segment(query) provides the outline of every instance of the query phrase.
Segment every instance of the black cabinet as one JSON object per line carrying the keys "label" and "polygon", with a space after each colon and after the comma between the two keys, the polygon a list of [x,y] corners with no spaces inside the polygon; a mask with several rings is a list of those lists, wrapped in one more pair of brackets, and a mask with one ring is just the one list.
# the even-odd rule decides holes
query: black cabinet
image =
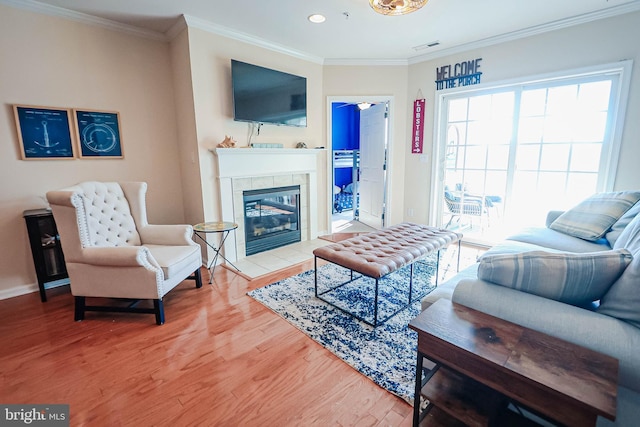
{"label": "black cabinet", "polygon": [[61,245],[55,222],[51,211],[47,209],[24,210],[23,215],[25,219],[39,288],[42,303],[47,301],[45,287],[51,287],[69,283]]}

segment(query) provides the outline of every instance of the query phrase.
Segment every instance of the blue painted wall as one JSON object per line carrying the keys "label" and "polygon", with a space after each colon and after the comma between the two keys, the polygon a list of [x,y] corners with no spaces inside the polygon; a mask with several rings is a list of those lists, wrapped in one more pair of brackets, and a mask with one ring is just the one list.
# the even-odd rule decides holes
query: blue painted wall
{"label": "blue painted wall", "polygon": [[[332,103],[332,134],[333,150],[344,150],[359,149],[360,142],[359,138],[360,118],[359,110],[356,106],[343,103]],[[334,171],[334,183],[341,188],[352,182],[352,168],[336,168]]]}
{"label": "blue painted wall", "polygon": [[358,109],[355,105],[351,105],[342,103],[332,103],[332,130],[333,150],[350,149],[359,149],[360,142],[359,137],[360,114]]}

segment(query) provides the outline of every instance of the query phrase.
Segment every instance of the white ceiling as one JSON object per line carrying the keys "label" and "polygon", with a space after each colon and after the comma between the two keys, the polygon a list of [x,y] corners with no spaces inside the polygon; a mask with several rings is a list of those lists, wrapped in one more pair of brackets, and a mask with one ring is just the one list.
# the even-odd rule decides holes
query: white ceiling
{"label": "white ceiling", "polygon": [[[191,25],[312,60],[325,63],[390,62],[415,62],[498,42],[602,18],[640,10],[640,0],[431,0],[419,11],[403,16],[385,16],[375,13],[365,0],[94,0],[0,0],[3,3],[83,20],[92,20],[99,25],[117,21],[122,29],[137,30],[149,37],[165,38],[183,14]],[[321,13],[328,19],[322,24],[312,24],[306,18],[313,13]],[[435,47],[416,50],[416,48],[437,41],[441,44]]]}

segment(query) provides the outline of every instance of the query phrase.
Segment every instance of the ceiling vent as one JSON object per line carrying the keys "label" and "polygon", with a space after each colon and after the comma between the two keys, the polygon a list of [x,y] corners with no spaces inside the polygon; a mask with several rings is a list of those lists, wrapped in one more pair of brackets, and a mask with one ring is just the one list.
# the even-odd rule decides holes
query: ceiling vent
{"label": "ceiling vent", "polygon": [[440,45],[440,42],[438,41],[434,41],[429,43],[413,47],[414,51],[418,51],[434,47]]}

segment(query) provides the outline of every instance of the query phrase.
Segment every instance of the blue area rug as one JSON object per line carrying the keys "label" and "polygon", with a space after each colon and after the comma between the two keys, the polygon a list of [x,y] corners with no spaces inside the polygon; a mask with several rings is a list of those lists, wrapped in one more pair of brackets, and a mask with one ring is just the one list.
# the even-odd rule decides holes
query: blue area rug
{"label": "blue area rug", "polygon": [[[435,258],[429,262],[414,263],[413,289],[415,302],[375,329],[314,296],[314,270],[309,271],[249,292],[248,294],[278,314],[347,363],[380,386],[411,404],[413,403],[417,340],[417,334],[408,328],[408,322],[420,313],[420,299],[433,290],[432,277],[435,271]],[[373,320],[374,280],[362,276],[353,282],[325,295],[325,300],[331,298],[332,303],[345,307],[368,320]],[[387,276],[380,281],[379,302],[379,319],[383,319],[407,303],[409,280],[409,266]],[[349,271],[333,264],[327,264],[318,268],[319,292],[349,280]]]}

